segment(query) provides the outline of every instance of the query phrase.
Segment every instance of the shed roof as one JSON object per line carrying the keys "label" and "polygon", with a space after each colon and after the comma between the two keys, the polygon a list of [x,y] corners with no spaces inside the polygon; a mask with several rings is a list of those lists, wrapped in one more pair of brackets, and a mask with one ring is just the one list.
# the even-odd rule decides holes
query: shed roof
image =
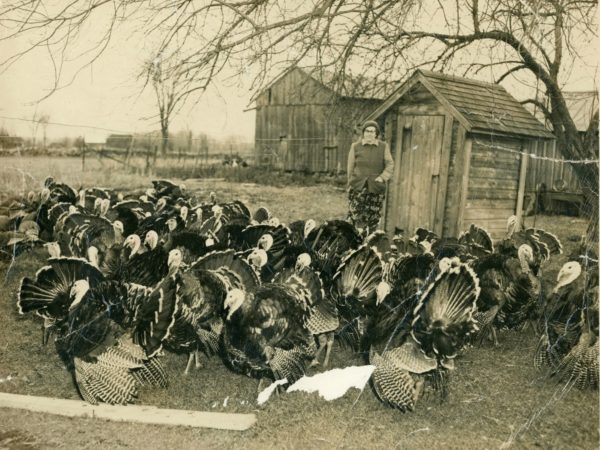
{"label": "shed roof", "polygon": [[382,105],[370,115],[368,119],[376,119],[395,103],[414,86],[419,83],[423,84],[440,103],[445,106],[468,131],[475,132],[494,132],[511,135],[517,135],[546,138],[550,139],[554,136],[521,104],[500,85],[418,69],[409,79],[385,100]]}

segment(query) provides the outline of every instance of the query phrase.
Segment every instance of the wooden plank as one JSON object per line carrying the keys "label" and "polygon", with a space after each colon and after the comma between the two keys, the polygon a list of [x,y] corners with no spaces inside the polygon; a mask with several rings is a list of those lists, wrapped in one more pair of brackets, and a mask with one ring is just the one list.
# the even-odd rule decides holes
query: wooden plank
{"label": "wooden plank", "polygon": [[508,160],[502,159],[496,159],[492,157],[483,157],[480,155],[472,155],[471,162],[471,168],[498,168],[506,170],[512,170],[518,172],[519,163],[519,159]]}
{"label": "wooden plank", "polygon": [[463,230],[463,220],[469,188],[470,178],[470,166],[471,152],[473,141],[472,137],[468,136],[465,140],[462,158],[464,162],[461,175],[462,179],[461,193],[458,211],[457,230]]}
{"label": "wooden plank", "polygon": [[40,412],[70,417],[82,417],[106,419],[112,421],[197,427],[241,431],[247,430],[256,423],[256,416],[252,414],[224,413],[185,410],[165,409],[143,405],[109,405],[105,404],[93,405],[83,401],[4,393],[0,393],[0,408],[21,409],[36,412]]}
{"label": "wooden plank", "polygon": [[394,129],[395,141],[395,146],[389,150],[393,153],[393,156],[395,161],[394,172],[389,184],[388,202],[389,204],[385,212],[385,228],[387,231],[390,238],[394,235],[394,229],[397,225],[398,217],[398,211],[400,207],[398,203],[398,195],[400,188],[400,180],[401,168],[403,164],[402,153],[403,131],[403,120],[402,116],[398,116],[395,120],[396,124]]}
{"label": "wooden plank", "polygon": [[475,167],[471,164],[471,176],[477,178],[482,178],[502,180],[513,180],[517,178],[518,172],[518,167],[511,168],[507,168],[502,166],[494,167],[483,167],[479,166]]}
{"label": "wooden plank", "polygon": [[400,184],[398,194],[397,212],[396,225],[405,230],[405,234],[414,231],[408,229],[409,225],[410,205],[408,196],[411,179],[411,175],[413,155],[411,150],[412,140],[412,116],[399,116],[398,126],[403,128],[401,148],[402,158],[402,164],[399,179]]}
{"label": "wooden plank", "polygon": [[468,181],[468,188],[475,190],[485,189],[484,190],[492,189],[511,190],[511,189],[518,190],[518,180],[514,179],[509,179],[489,178],[476,176],[472,176]]}
{"label": "wooden plank", "polygon": [[525,187],[526,183],[527,168],[528,154],[523,154],[521,158],[521,164],[519,178],[518,186],[517,203],[516,207],[517,223],[518,224],[522,223],[523,205]]}
{"label": "wooden plank", "polygon": [[514,199],[503,200],[501,199],[468,199],[467,201],[466,208],[469,209],[488,208],[489,209],[493,208],[504,209],[515,209],[516,203],[516,198]]}
{"label": "wooden plank", "polygon": [[506,235],[507,223],[507,218],[499,218],[491,219],[480,219],[477,223],[477,225],[482,226],[488,231],[492,229],[495,230],[502,230]]}
{"label": "wooden plank", "polygon": [[447,198],[448,182],[452,136],[452,128],[454,120],[450,114],[446,114],[443,129],[442,144],[439,168],[439,186],[437,196],[437,204],[433,229],[439,236],[443,237],[443,233],[444,215]]}
{"label": "wooden plank", "polygon": [[[488,147],[478,147],[471,153],[475,156],[476,154],[479,159],[485,159],[500,160],[506,162],[510,162],[519,161],[520,155],[507,151],[499,149],[492,149]],[[512,146],[507,146],[505,147],[512,150]],[[516,147],[514,150],[517,151]]]}
{"label": "wooden plank", "polygon": [[[396,159],[395,154],[394,142],[393,138],[396,134],[395,126],[397,121],[395,113],[391,111],[386,115],[385,122],[385,140],[392,154],[392,158]],[[383,206],[383,222],[382,220],[383,229],[389,231],[390,229],[387,225],[388,210],[390,206],[389,204],[392,196],[393,181],[395,176],[397,162],[395,162],[394,171],[392,178],[387,184]]]}
{"label": "wooden plank", "polygon": [[455,237],[459,235],[460,229],[458,225],[459,218],[458,218],[462,186],[462,174],[464,163],[464,159],[463,155],[464,149],[464,144],[466,137],[466,129],[456,122],[457,126],[455,132],[453,149],[451,148],[452,155],[451,156],[451,177],[449,180],[449,187],[448,198],[446,202],[445,213],[445,225],[447,228],[447,232],[448,236]]}
{"label": "wooden plank", "polygon": [[468,200],[481,200],[485,199],[490,200],[514,200],[516,204],[517,194],[517,189],[505,190],[501,190],[497,189],[495,190],[483,190],[469,191],[468,196]]}
{"label": "wooden plank", "polygon": [[435,103],[417,104],[403,104],[399,105],[398,110],[399,114],[410,115],[444,115],[446,112],[444,108],[436,101]]}
{"label": "wooden plank", "polygon": [[473,221],[485,219],[490,219],[505,218],[505,221],[509,217],[514,214],[514,208],[475,208],[471,209],[466,209],[465,211],[464,218],[465,222],[469,220]]}

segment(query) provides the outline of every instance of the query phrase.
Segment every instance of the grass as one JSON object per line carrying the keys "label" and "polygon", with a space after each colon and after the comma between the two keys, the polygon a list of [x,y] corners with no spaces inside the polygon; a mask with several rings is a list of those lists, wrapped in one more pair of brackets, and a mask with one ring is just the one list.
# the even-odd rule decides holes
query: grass
{"label": "grass", "polygon": [[[433,395],[423,397],[413,413],[403,414],[382,405],[368,387],[362,393],[354,388],[342,398],[331,402],[324,401],[315,394],[283,394],[260,407],[256,405],[257,381],[229,372],[216,357],[206,361],[203,369],[183,377],[186,357],[167,354],[164,358],[172,383],[167,390],[142,389],[138,403],[173,408],[229,412],[256,412],[258,424],[245,433],[107,422],[90,419],[72,419],[34,413],[0,409],[0,447],[37,448],[147,447],[152,448],[427,448],[500,448],[512,445],[516,448],[598,448],[598,392],[574,390],[547,378],[533,368],[532,359],[536,338],[531,332],[503,332],[499,349],[487,345],[471,349],[457,360],[457,368],[452,376],[449,398],[442,403]],[[45,256],[40,250],[21,257],[11,266],[0,267],[0,274],[4,280],[0,294],[0,391],[78,399],[69,375],[62,367],[51,345],[42,347],[39,318],[19,315],[15,305],[16,293],[22,276],[30,276],[43,264]],[[204,198],[213,189],[223,201],[235,198],[245,201],[251,209],[265,204],[284,222],[311,217],[318,221],[343,217],[347,206],[344,191],[331,185],[279,187],[211,179],[185,180],[187,188]],[[38,187],[49,170],[57,179],[131,189],[149,186],[149,179],[113,171],[109,175],[99,170],[76,174],[77,163],[61,164],[51,161],[39,168],[39,161],[22,160],[11,163],[26,173],[18,178],[17,190]],[[582,219],[556,216],[535,218],[535,225],[555,233],[561,238],[567,255],[575,248],[574,238],[584,232],[586,223]],[[335,345],[332,366],[337,367],[362,363],[362,358]],[[551,286],[567,256],[561,255],[544,268],[544,285]],[[1,169],[0,189],[12,188]],[[527,225],[533,225],[534,218],[527,218]]]}

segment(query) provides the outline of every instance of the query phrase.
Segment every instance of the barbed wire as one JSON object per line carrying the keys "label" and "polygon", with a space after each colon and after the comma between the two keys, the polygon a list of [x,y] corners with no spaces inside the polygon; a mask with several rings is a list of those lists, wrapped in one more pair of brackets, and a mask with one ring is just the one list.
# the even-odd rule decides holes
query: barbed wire
{"label": "barbed wire", "polygon": [[47,122],[33,119],[21,118],[5,116],[0,115],[0,119],[13,120],[42,124],[63,126],[67,127],[76,128],[82,128],[95,129],[105,131],[115,132],[122,133],[129,133],[124,131],[95,126],[93,125],[86,125],[74,124],[58,122]]}
{"label": "barbed wire", "polygon": [[556,163],[583,164],[600,164],[600,159],[580,159],[576,160],[570,159],[553,158],[536,154],[513,149],[508,147],[504,147],[496,144],[489,144],[485,142],[474,140],[473,142],[484,147],[491,148],[491,149],[504,151],[510,153],[529,156],[532,159],[547,161]]}
{"label": "barbed wire", "polygon": [[306,141],[324,141],[328,139],[326,138],[259,138],[254,140],[257,141]]}

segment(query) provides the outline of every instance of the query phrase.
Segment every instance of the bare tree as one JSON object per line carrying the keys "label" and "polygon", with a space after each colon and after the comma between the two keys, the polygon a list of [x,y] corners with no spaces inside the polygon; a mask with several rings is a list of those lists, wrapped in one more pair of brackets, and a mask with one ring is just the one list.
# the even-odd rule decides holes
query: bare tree
{"label": "bare tree", "polygon": [[[171,53],[167,53],[164,49],[158,55],[145,63],[139,77],[144,80],[144,86],[150,84],[154,92],[159,115],[149,118],[158,118],[160,124],[161,138],[160,150],[162,155],[166,155],[169,147],[169,128],[173,118],[187,103],[191,99],[197,102],[199,97],[194,94],[199,94],[207,88],[207,84],[202,80],[195,79],[183,68],[178,49]],[[156,150],[153,157],[155,164],[157,156]]]}
{"label": "bare tree", "polygon": [[43,141],[43,149],[46,150],[47,148],[47,129],[50,119],[50,118],[49,114],[43,114],[39,116],[38,121],[39,125],[42,127]]}
{"label": "bare tree", "polygon": [[[597,8],[597,0],[457,0],[450,2],[435,0],[315,0],[309,3],[290,0],[74,0],[49,12],[40,2],[22,1],[1,7],[0,12],[13,27],[7,38],[29,34],[37,37],[28,48],[4,61],[5,65],[40,46],[49,48],[57,60],[63,59],[69,44],[76,41],[83,24],[103,15],[106,31],[87,55],[84,64],[93,62],[108,45],[114,28],[126,18],[141,21],[144,33],[158,42],[157,55],[176,47],[180,63],[169,68],[161,67],[161,77],[183,77],[205,86],[225,71],[251,78],[253,90],[258,90],[277,73],[299,64],[334,70],[334,84],[342,90],[347,73],[367,75],[376,83],[382,80],[400,81],[414,68],[425,67],[463,75],[475,75],[484,71],[498,82],[517,81],[529,86],[531,98],[527,101],[543,112],[553,129],[565,157],[574,160],[597,159],[597,148],[587,145],[578,133],[564,99],[562,88],[574,63],[587,63],[581,51],[596,41],[596,26],[594,19]],[[585,191],[591,194],[588,203],[594,212],[592,223],[597,223],[598,189],[598,163],[573,165]],[[539,101],[541,92],[549,99],[548,105]]]}

